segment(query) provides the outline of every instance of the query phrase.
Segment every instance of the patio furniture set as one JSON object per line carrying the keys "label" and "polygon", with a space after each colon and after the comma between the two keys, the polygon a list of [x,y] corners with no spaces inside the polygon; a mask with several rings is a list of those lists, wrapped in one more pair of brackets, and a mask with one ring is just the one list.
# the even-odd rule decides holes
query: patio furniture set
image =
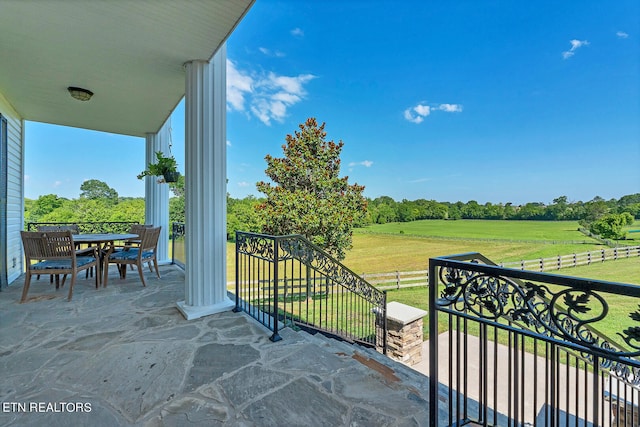
{"label": "patio furniture set", "polygon": [[87,279],[95,271],[95,288],[106,287],[108,280],[108,269],[110,264],[116,264],[121,279],[126,279],[126,266],[137,267],[142,284],[146,286],[143,270],[144,264],[148,264],[150,271],[155,273],[160,278],[156,253],[161,228],[148,225],[133,225],[128,233],[91,233],[79,234],[77,225],[69,226],[40,226],[36,232],[22,231],[21,236],[25,253],[26,265],[26,276],[20,303],[26,302],[32,276],[50,275],[51,283],[55,282],[56,289],[65,284],[67,275],[72,276],[69,288],[68,301],[72,299],[74,285],[79,272],[85,271]]}

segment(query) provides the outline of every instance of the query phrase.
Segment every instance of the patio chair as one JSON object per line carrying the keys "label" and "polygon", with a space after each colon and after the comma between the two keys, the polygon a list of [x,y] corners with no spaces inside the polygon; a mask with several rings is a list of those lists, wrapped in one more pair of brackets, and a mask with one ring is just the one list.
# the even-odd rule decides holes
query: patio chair
{"label": "patio chair", "polygon": [[[157,248],[161,227],[144,227],[139,230],[140,242],[138,247],[128,247],[122,246],[119,250],[115,250],[109,253],[105,260],[105,272],[108,272],[108,266],[112,263],[117,265],[120,276],[122,279],[126,278],[126,265],[136,265],[142,283],[146,288],[146,282],[144,277],[143,266],[146,263],[153,263],[157,277],[160,278],[157,259]],[[108,274],[105,273],[104,282],[104,286],[107,286]]]}
{"label": "patio chair", "polygon": [[[132,224],[128,232],[140,236],[142,230],[147,228],[151,228],[154,226],[151,224]],[[120,248],[116,248],[116,250],[127,250],[132,247],[139,247],[141,241],[140,237],[136,239],[131,239],[124,242],[124,246]],[[153,272],[152,263],[148,261],[148,265],[151,272]],[[134,266],[133,264],[130,266],[131,270],[134,270]]]}
{"label": "patio chair", "polygon": [[[24,302],[27,297],[32,275],[46,274],[57,275],[71,275],[71,282],[69,289],[68,301],[72,299],[73,290],[78,272],[84,270],[98,266],[99,258],[97,251],[93,248],[93,255],[77,255],[71,231],[66,231],[34,232],[21,231],[21,236],[25,253],[26,265],[26,276],[20,303]],[[97,273],[94,281],[97,289],[99,286],[99,279]],[[60,285],[56,280],[56,290]]]}
{"label": "patio chair", "polygon": [[[37,225],[37,231],[43,232],[60,231],[71,231],[72,234],[79,234],[79,226],[76,224],[72,224],[68,225]],[[82,249],[76,244],[76,251],[77,255],[82,256],[89,256],[93,253],[93,249],[90,247]],[[86,270],[86,279],[90,276],[93,277],[93,268],[91,268]],[[50,277],[50,282],[53,282],[54,275],[52,274]],[[59,278],[56,274],[56,282],[58,285]],[[40,280],[40,274],[36,276],[36,280]],[[63,285],[66,278],[66,275],[63,279]]]}

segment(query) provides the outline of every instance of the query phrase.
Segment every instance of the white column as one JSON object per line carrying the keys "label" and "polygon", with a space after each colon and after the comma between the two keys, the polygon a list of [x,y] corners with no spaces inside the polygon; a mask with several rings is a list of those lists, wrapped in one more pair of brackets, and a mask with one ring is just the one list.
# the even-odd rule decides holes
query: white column
{"label": "white column", "polygon": [[[168,248],[170,228],[169,219],[169,187],[167,183],[158,184],[157,177],[149,176],[145,178],[145,223],[162,227],[158,245],[158,253],[157,255],[159,263],[170,263],[169,253]],[[146,144],[145,167],[150,163],[156,163],[155,151],[160,151],[169,156],[170,128],[168,120],[157,133],[146,133]]]}
{"label": "white column", "polygon": [[185,301],[178,302],[178,308],[187,320],[233,309],[234,303],[227,297],[226,282],[226,47],[224,44],[210,62],[198,60],[185,63],[186,77],[185,110],[185,253],[186,260],[185,273]]}

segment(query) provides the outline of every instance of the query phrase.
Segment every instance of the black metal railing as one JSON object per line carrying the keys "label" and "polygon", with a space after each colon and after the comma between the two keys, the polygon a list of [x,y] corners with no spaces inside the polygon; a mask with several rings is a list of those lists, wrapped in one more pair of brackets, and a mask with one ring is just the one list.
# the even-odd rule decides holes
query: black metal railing
{"label": "black metal railing", "polygon": [[94,222],[31,222],[27,223],[27,231],[36,231],[41,226],[72,226],[77,225],[80,233],[127,233],[132,225],[139,224],[138,222],[132,221],[98,221]]}
{"label": "black metal railing", "polygon": [[171,251],[172,263],[177,265],[183,269],[185,268],[186,261],[185,252],[185,246],[184,242],[185,234],[185,223],[179,222],[172,222],[172,230],[170,238],[171,242]]}
{"label": "black metal railing", "polygon": [[386,294],[378,290],[315,245],[300,235],[273,236],[241,232],[236,232],[236,311],[243,310],[273,331],[272,340],[279,340],[279,322],[286,326],[291,325],[375,348],[386,354]]}
{"label": "black metal railing", "polygon": [[[472,425],[603,426],[638,426],[640,411],[640,311],[640,287],[629,285],[498,267],[478,253],[429,259],[429,359],[431,425]],[[598,331],[607,331],[607,336]]]}

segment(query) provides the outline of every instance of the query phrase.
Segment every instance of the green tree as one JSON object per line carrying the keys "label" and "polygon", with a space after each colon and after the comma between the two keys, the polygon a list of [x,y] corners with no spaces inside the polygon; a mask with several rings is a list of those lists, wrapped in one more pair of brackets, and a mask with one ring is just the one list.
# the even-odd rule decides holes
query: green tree
{"label": "green tree", "polygon": [[121,200],[118,204],[112,207],[109,212],[110,216],[108,221],[121,222],[125,222],[132,221],[140,223],[144,223],[145,219],[145,200],[142,198],[131,198],[129,199]]}
{"label": "green tree", "polygon": [[275,183],[257,182],[257,189],[266,195],[266,200],[257,207],[261,218],[264,223],[263,232],[278,235],[295,233],[301,234],[333,255],[340,260],[344,259],[345,251],[351,247],[352,239],[352,229],[355,223],[363,220],[366,212],[366,201],[362,194],[364,187],[356,184],[349,185],[347,177],[339,178],[340,166],[340,154],[344,142],[326,141],[325,123],[318,125],[315,118],[308,118],[305,123],[299,125],[299,130],[293,135],[286,135],[286,145],[283,144],[284,158],[277,158],[267,155],[265,159],[267,163],[266,175]]}
{"label": "green tree", "polygon": [[227,197],[227,234],[232,240],[235,239],[235,231],[258,232],[262,231],[263,225],[262,220],[257,211],[257,206],[264,201],[260,201],[253,196],[248,196],[244,199],[237,200]]}
{"label": "green tree", "polygon": [[[37,222],[42,220],[40,219],[49,214],[59,208],[62,207],[66,200],[67,199],[61,198],[54,194],[45,195],[39,196],[37,200],[33,201],[30,205],[29,213],[27,219],[32,222]],[[25,202],[25,208],[27,206]]]}
{"label": "green tree", "polygon": [[620,214],[608,214],[603,216],[599,219],[591,223],[589,229],[591,233],[597,234],[606,239],[622,239],[626,236],[626,232],[623,232],[623,226],[632,225],[634,221],[633,217],[629,212],[624,212]]}
{"label": "green tree", "polygon": [[588,202],[583,205],[583,213],[580,221],[579,222],[581,226],[589,227],[594,222],[600,219],[609,213],[610,210],[606,202],[601,197],[597,196],[594,199]]}
{"label": "green tree", "polygon": [[477,201],[471,199],[468,203],[461,208],[462,218],[467,219],[482,219],[484,216],[484,212],[482,206],[479,205]]}
{"label": "green tree", "polygon": [[83,182],[80,187],[81,192],[80,197],[82,199],[94,200],[101,199],[105,199],[113,204],[118,204],[118,194],[116,190],[108,186],[105,182],[95,179],[91,179]]}
{"label": "green tree", "polygon": [[185,223],[185,199],[184,195],[179,197],[171,197],[169,200],[169,219],[170,223],[177,222]]}

